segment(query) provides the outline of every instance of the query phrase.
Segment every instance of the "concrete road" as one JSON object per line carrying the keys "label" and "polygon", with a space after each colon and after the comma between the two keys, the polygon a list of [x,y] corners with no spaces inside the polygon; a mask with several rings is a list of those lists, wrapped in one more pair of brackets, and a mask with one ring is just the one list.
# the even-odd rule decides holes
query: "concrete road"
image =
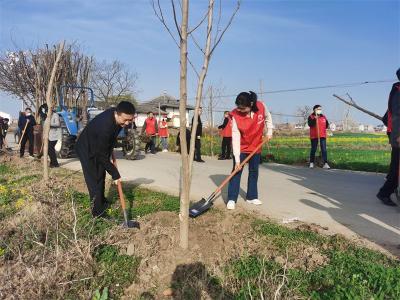
{"label": "concrete road", "polygon": [[[264,203],[260,206],[254,206],[244,202],[247,180],[247,169],[243,172],[241,190],[238,205],[246,209],[258,211],[262,214],[282,222],[295,218],[308,223],[314,223],[327,228],[330,233],[340,233],[352,238],[361,236],[375,243],[396,255],[400,255],[400,207],[389,207],[382,205],[375,195],[384,181],[384,175],[380,174],[337,170],[310,169],[302,167],[273,164],[264,164],[260,166],[259,189],[259,197]],[[134,184],[144,186],[177,195],[179,187],[180,156],[173,153],[159,153],[155,155],[150,154],[135,161],[129,161],[122,158],[118,160],[119,169],[124,180]],[[232,167],[232,161],[221,161],[206,158],[206,163],[194,163],[193,182],[191,192],[191,200],[196,201],[210,194],[229,173]],[[74,170],[80,170],[80,162],[70,159],[61,161],[62,166]],[[221,196],[216,201],[217,205],[223,206],[227,196],[225,188]]]}

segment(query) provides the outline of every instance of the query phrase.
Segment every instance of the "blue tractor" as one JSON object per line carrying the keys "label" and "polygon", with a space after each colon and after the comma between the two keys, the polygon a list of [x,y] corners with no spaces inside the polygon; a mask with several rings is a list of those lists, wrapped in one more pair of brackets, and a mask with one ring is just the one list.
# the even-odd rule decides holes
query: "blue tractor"
{"label": "blue tractor", "polygon": [[[57,112],[59,114],[62,132],[62,138],[58,143],[56,149],[60,158],[67,158],[75,156],[74,147],[76,140],[80,133],[86,125],[91,120],[97,115],[104,111],[104,110],[95,107],[94,96],[93,90],[89,87],[75,86],[62,86],[59,93],[59,104]],[[116,148],[122,148],[125,158],[130,159],[136,159],[139,153],[138,135],[134,123],[130,128],[124,128],[120,133],[117,140]],[[70,92],[75,96],[76,95],[76,91],[78,91],[76,98],[67,105],[65,105],[64,94]],[[89,101],[87,106],[82,107],[82,96],[84,96],[87,91],[90,93]]]}

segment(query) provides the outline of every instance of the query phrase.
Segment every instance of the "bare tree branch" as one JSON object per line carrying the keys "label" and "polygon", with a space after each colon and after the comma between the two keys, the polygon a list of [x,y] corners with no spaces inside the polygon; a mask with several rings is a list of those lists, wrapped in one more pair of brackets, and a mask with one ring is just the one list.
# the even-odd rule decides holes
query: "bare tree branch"
{"label": "bare tree branch", "polygon": [[207,18],[209,11],[209,7],[208,9],[201,20],[200,21],[194,28],[188,31],[188,35],[192,34],[192,33],[202,25]]}
{"label": "bare tree branch", "polygon": [[240,7],[241,1],[242,0],[238,0],[237,3],[236,9],[235,9],[230,18],[230,19],[220,35],[212,48],[210,53],[212,54],[213,53],[215,49],[221,41],[225,33],[232,23],[234,18],[236,15]]}
{"label": "bare tree branch", "polygon": [[134,94],[135,90],[136,82],[138,77],[137,73],[131,72],[126,65],[117,60],[112,61],[114,62],[109,63],[105,61],[98,63],[94,63],[92,73],[93,71],[93,75],[91,83],[96,97],[98,99],[105,102],[106,106],[110,101],[113,102],[118,101],[118,97],[122,95],[129,94]]}
{"label": "bare tree branch", "polygon": [[182,39],[181,30],[178,24],[176,12],[175,7],[174,0],[171,0],[171,4],[173,9],[173,17],[177,32],[178,32],[180,39]]}
{"label": "bare tree branch", "polygon": [[333,94],[333,96],[346,104],[351,106],[373,117],[381,121],[382,121],[382,117],[370,111],[363,108],[356,104],[356,102],[351,98],[349,94],[346,94],[349,96],[350,100],[351,101],[346,100],[339,96],[335,94]]}

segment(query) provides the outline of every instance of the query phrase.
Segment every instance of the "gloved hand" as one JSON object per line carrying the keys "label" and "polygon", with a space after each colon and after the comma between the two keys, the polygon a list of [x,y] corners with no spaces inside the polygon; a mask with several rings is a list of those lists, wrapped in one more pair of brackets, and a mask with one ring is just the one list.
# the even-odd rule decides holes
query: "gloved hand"
{"label": "gloved hand", "polygon": [[202,136],[197,136],[197,140],[198,138],[200,141],[201,137]]}

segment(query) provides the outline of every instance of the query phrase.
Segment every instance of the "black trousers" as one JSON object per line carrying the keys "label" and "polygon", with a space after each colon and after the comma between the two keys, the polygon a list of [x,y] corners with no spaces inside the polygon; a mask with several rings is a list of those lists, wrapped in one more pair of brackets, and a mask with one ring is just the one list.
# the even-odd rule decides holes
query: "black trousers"
{"label": "black trousers", "polygon": [[202,160],[201,155],[201,140],[196,137],[195,144],[194,160],[198,160],[196,161]]}
{"label": "black trousers", "polygon": [[147,144],[146,142],[145,151],[146,153],[150,148],[151,153],[155,154],[155,149],[156,137],[151,135],[150,140]]}
{"label": "black trousers", "polygon": [[222,141],[221,150],[221,157],[224,158],[229,158],[231,157],[231,153],[232,137],[223,137]]}
{"label": "black trousers", "polygon": [[393,193],[394,193],[398,185],[399,167],[399,160],[400,148],[392,148],[391,157],[390,169],[388,175],[387,174],[387,179],[384,184],[381,188],[379,192],[380,195],[384,197],[388,197]]}
{"label": "black trousers", "polygon": [[[318,138],[314,138],[316,139],[311,139],[311,144],[310,159],[310,163],[314,163],[315,159],[315,154],[317,150],[318,144]],[[320,145],[322,156],[325,164],[326,162],[327,164],[327,151],[326,142],[326,138],[320,138]]]}
{"label": "black trousers", "polygon": [[92,204],[92,214],[94,217],[101,216],[105,211],[107,207],[107,203],[104,195],[105,189],[105,182],[106,172],[104,168],[101,164],[96,163],[96,159],[90,159],[84,155],[77,153],[81,163],[82,169],[89,194]]}
{"label": "black trousers", "polygon": [[49,141],[48,150],[48,154],[50,158],[50,166],[57,166],[59,165],[57,159],[56,151],[55,150],[55,146],[57,142],[58,141]]}
{"label": "black trousers", "polygon": [[20,148],[20,157],[23,157],[25,152],[25,146],[27,141],[29,141],[29,155],[32,156],[33,156],[34,142],[33,130],[28,131],[27,129],[21,141]]}
{"label": "black trousers", "polygon": [[0,132],[0,149],[4,148],[3,147],[5,137],[3,137],[3,136]]}

